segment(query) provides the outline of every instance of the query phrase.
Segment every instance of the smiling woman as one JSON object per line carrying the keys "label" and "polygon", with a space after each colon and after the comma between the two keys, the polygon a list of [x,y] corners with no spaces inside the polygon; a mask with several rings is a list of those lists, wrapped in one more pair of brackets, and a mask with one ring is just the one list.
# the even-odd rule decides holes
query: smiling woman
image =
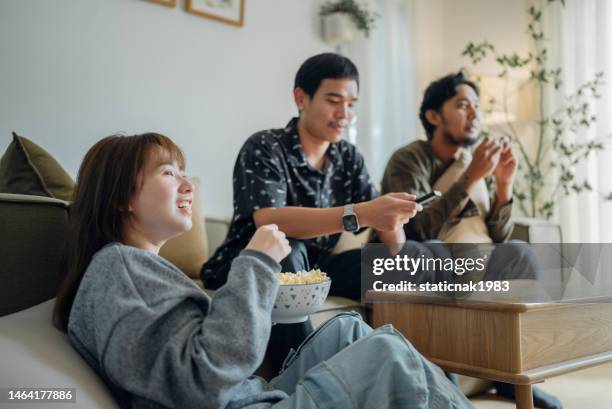
{"label": "smiling woman", "polygon": [[[153,211],[158,217],[164,214],[164,220],[176,218],[174,225],[175,232],[165,240],[191,228],[191,217],[179,217],[188,210],[178,208],[178,202],[181,197],[177,186],[176,193],[162,193],[178,184],[178,180],[184,180],[181,173],[185,166],[183,151],[169,138],[156,132],[126,137],[117,135],[106,137],[95,144],[87,153],[79,170],[71,207],[67,235],[70,246],[66,249],[63,259],[63,277],[58,293],[58,299],[54,311],[54,324],[65,331],[71,306],[84,273],[94,254],[109,243],[128,241],[142,241],[142,233],[154,229],[143,225],[149,219],[148,212]],[[177,195],[174,204],[163,206],[159,194],[167,196]],[[191,200],[192,185],[187,181],[182,194]]]}
{"label": "smiling woman", "polygon": [[165,241],[186,231],[192,227],[192,214],[191,205],[193,201],[193,184],[184,176],[183,167],[178,161],[182,162],[181,158],[160,146],[151,146],[142,172],[139,176],[139,189],[130,200],[128,205],[123,234],[123,243],[158,253]]}
{"label": "smiling woman", "polygon": [[[314,409],[333,398],[333,407],[344,407],[359,401],[358,407],[429,407],[424,398],[441,407],[470,408],[469,402],[446,378],[440,369],[427,361],[392,327],[384,327],[374,331],[355,313],[340,314],[325,323],[288,357],[282,372],[269,382],[254,375],[264,356],[272,325],[271,316],[279,286],[276,275],[281,269],[280,263],[290,252],[289,241],[276,225],[264,225],[258,228],[244,249],[233,260],[226,284],[211,298],[179,269],[158,255],[159,248],[165,241],[190,228],[193,185],[184,176],[183,152],[168,138],[157,133],[129,136],[110,136],[95,144],[86,155],[79,172],[69,223],[67,243],[71,243],[64,255],[64,276],[53,315],[56,326],[66,332],[72,345],[107,384],[121,407],[209,408],[226,407],[238,408]],[[381,381],[372,386],[371,379]]]}

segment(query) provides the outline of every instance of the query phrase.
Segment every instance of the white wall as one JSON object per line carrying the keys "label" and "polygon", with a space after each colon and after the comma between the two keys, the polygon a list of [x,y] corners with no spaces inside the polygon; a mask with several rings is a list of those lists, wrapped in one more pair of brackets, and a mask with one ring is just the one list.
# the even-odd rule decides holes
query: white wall
{"label": "white wall", "polygon": [[246,0],[245,26],[238,28],[184,12],[185,0],[178,0],[176,8],[172,9],[142,0],[1,0],[0,9],[0,153],[7,147],[13,130],[35,141],[54,155],[74,178],[85,151],[100,137],[117,132],[134,133],[157,131],[171,136],[187,153],[188,173],[202,177],[205,210],[210,216],[230,217],[232,195],[231,174],[237,151],[248,136],[259,129],[284,126],[294,111],[291,93],[294,75],[301,62],[310,55],[330,50],[319,37],[318,0]]}
{"label": "white wall", "polygon": [[[0,0],[0,152],[6,148],[13,130],[34,140],[53,154],[73,177],[86,150],[99,138],[115,132],[135,133],[157,131],[171,136],[187,153],[188,173],[202,177],[206,213],[211,216],[230,217],[232,195],[231,174],[237,151],[248,136],[257,130],[283,126],[294,112],[291,90],[295,72],[303,60],[312,54],[332,50],[320,40],[318,12],[322,0],[246,0],[245,27],[238,28],[186,13],[184,9],[186,0],[178,0],[178,7],[171,9],[143,0]],[[415,101],[418,109],[425,86],[431,81],[468,63],[460,54],[467,41],[487,38],[503,49],[526,49],[524,12],[527,0],[412,0],[415,49],[413,60],[417,81]],[[408,107],[403,113],[416,122],[418,113]],[[382,163],[367,163],[373,170],[385,168]],[[367,87],[368,78],[362,77],[362,86]],[[387,110],[371,107],[372,113]],[[405,135],[406,144],[415,136]]]}
{"label": "white wall", "polygon": [[521,55],[526,55],[530,45],[528,36],[526,35],[527,17],[526,11],[531,0],[429,0],[425,1],[413,0],[413,17],[412,22],[414,30],[417,90],[419,94],[417,100],[420,104],[424,90],[430,82],[451,72],[456,72],[463,67],[468,68],[472,74],[492,76],[500,72],[491,60],[484,61],[475,67],[471,66],[469,58],[460,56],[469,41],[476,43],[486,40],[495,45],[499,52],[505,53],[517,51]]}

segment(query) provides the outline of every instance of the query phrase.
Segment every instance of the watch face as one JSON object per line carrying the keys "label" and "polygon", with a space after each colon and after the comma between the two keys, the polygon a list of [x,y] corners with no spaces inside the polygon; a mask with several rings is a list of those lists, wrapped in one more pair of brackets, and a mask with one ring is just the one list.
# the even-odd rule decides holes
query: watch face
{"label": "watch face", "polygon": [[343,221],[344,229],[345,230],[349,232],[353,232],[358,230],[359,226],[357,218],[355,215],[347,215],[343,217]]}

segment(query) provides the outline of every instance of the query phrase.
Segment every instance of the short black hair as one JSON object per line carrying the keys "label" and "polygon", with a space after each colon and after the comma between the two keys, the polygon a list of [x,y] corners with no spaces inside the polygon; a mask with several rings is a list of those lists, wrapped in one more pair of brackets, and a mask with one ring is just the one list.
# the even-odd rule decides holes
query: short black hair
{"label": "short black hair", "polygon": [[479,88],[475,83],[467,79],[463,72],[459,71],[460,72],[447,75],[431,83],[426,89],[422,103],[420,107],[419,117],[429,140],[432,139],[435,126],[428,121],[426,117],[426,111],[431,110],[439,112],[446,101],[454,97],[457,93],[457,86],[464,84],[470,86],[479,96]]}
{"label": "short black hair", "polygon": [[349,78],[355,80],[359,88],[359,75],[356,65],[349,59],[341,55],[334,53],[323,53],[311,57],[304,61],[297,72],[295,78],[294,89],[300,87],[308,96],[313,97],[321,83],[325,79],[332,79]]}

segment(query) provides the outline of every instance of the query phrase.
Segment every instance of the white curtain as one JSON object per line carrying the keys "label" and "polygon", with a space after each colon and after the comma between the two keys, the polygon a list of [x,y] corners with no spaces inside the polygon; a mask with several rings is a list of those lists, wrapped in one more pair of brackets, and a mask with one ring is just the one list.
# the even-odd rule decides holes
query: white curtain
{"label": "white curtain", "polygon": [[414,60],[411,35],[410,16],[411,1],[401,0],[378,0],[366,2],[370,9],[378,12],[381,17],[377,20],[375,29],[368,40],[361,38],[339,50],[356,63],[360,72],[361,84],[356,123],[349,137],[358,147],[364,156],[373,180],[379,182],[391,153],[399,147],[405,145],[416,136],[418,113],[415,99]]}
{"label": "white curtain", "polygon": [[[576,135],[575,142],[599,140],[612,133],[612,3],[608,0],[565,0],[565,7],[555,7],[550,11],[547,23],[553,64],[563,69],[563,81],[562,92],[550,101],[549,110],[556,109],[561,102],[561,94],[570,95],[582,84],[593,79],[596,73],[602,70],[605,74],[605,84],[600,90],[601,98],[596,101],[593,112],[597,117],[596,125]],[[603,201],[603,196],[612,191],[612,146],[609,142],[604,151],[599,152],[580,164],[576,170],[577,180],[588,178],[592,183],[594,191],[559,199],[558,218],[562,226],[564,242],[603,242],[612,243],[612,202]]]}

